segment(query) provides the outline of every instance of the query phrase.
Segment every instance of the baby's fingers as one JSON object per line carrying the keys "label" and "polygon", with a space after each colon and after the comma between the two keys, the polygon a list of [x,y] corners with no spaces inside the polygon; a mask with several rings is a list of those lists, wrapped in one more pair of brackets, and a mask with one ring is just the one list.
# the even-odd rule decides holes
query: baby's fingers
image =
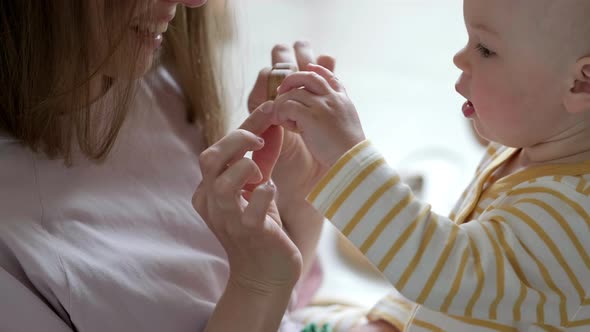
{"label": "baby's fingers", "polygon": [[318,74],[314,72],[308,71],[303,71],[294,73],[285,78],[278,90],[278,94],[280,95],[290,91],[294,89],[303,88],[312,93],[321,96],[329,94],[333,90],[328,83],[323,77]]}
{"label": "baby's fingers", "polygon": [[307,70],[311,71],[319,75],[327,81],[331,88],[338,92],[343,92],[345,91],[344,87],[332,71],[320,65],[312,64],[307,65]]}
{"label": "baby's fingers", "polygon": [[262,228],[266,219],[272,201],[273,201],[276,189],[270,182],[258,186],[249,196],[249,203],[244,212],[242,219],[243,225],[254,228]]}
{"label": "baby's fingers", "polygon": [[314,105],[321,104],[320,96],[314,95],[308,91],[303,89],[297,89],[281,95],[275,100],[274,109],[276,116],[275,120],[280,125],[291,131],[301,133],[306,129],[305,126],[313,122],[316,117],[314,114]]}

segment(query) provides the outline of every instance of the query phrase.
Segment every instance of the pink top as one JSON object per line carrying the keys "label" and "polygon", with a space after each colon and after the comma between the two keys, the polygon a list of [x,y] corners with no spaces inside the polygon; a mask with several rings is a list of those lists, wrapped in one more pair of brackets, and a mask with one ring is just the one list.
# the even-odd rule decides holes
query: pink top
{"label": "pink top", "polygon": [[[166,69],[158,68],[142,82],[138,97],[121,131],[115,146],[105,163],[96,165],[77,155],[72,168],[66,168],[61,160],[48,160],[44,155],[32,152],[5,134],[0,134],[0,292],[0,331],[68,331],[66,324],[80,332],[128,331],[159,332],[193,332],[203,330],[225,286],[228,275],[228,266],[224,250],[191,205],[191,197],[201,178],[197,157],[203,146],[196,129],[184,122],[184,96]],[[302,327],[284,318],[280,331],[299,331]]]}

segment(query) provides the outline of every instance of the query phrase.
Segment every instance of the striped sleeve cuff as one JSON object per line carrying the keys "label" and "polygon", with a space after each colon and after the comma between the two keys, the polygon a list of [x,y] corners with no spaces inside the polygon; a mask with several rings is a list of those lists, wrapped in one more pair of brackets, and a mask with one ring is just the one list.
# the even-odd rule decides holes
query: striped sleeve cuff
{"label": "striped sleeve cuff", "polygon": [[382,320],[392,325],[400,331],[405,331],[405,328],[411,320],[418,306],[418,305],[406,299],[396,292],[393,292],[381,300],[369,311],[367,317],[369,321],[377,321]]}
{"label": "striped sleeve cuff", "polygon": [[307,198],[310,203],[321,213],[330,219],[344,203],[359,203],[357,199],[349,200],[350,197],[361,182],[367,178],[377,168],[385,163],[385,161],[371,143],[367,140],[358,144],[350,150],[338,160],[314,188]]}

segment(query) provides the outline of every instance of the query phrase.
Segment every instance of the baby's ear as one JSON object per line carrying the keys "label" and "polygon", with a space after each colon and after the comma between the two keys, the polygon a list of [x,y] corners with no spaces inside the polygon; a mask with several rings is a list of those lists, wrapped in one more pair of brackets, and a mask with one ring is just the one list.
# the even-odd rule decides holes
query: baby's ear
{"label": "baby's ear", "polygon": [[586,57],[577,61],[572,72],[572,73],[568,79],[570,83],[570,87],[565,96],[564,104],[568,112],[573,113],[580,113],[590,111],[590,57]]}

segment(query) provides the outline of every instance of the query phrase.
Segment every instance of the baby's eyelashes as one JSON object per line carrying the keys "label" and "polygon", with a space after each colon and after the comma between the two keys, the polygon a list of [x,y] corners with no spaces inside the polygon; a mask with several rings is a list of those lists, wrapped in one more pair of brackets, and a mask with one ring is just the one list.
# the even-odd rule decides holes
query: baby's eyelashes
{"label": "baby's eyelashes", "polygon": [[475,47],[477,51],[481,54],[482,57],[487,58],[492,57],[490,56],[496,55],[496,53],[492,51],[481,43],[478,43]]}

